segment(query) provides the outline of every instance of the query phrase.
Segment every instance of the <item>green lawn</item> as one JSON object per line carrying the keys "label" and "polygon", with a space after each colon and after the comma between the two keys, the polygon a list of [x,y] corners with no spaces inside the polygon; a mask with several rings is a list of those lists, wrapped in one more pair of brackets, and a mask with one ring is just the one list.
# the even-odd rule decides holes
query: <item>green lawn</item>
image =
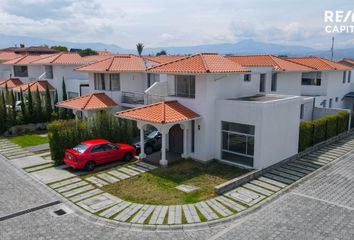
{"label": "green lawn", "polygon": [[12,142],[21,146],[22,147],[27,147],[39,145],[44,144],[49,142],[47,134],[27,134],[29,135],[24,135],[12,137],[9,138]]}
{"label": "green lawn", "polygon": [[[215,196],[214,187],[224,182],[239,176],[249,171],[227,165],[214,161],[207,164],[203,164],[190,160],[180,161],[166,168],[159,168],[147,173],[142,174],[116,183],[104,186],[102,189],[125,200],[138,203],[151,204],[178,204],[193,203],[210,198]],[[190,193],[185,193],[175,188],[177,186],[182,184],[192,184],[201,188]]]}

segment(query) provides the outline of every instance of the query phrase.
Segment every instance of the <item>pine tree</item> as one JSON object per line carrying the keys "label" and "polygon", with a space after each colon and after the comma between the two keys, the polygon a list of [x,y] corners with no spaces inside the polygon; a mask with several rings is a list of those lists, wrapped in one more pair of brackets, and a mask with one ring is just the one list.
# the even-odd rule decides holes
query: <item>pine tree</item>
{"label": "pine tree", "polygon": [[33,122],[35,116],[34,111],[33,101],[32,94],[30,88],[28,88],[28,122]]}
{"label": "pine tree", "polygon": [[[63,76],[62,83],[62,99],[63,101],[67,100],[67,95],[65,81]],[[68,112],[66,108],[60,108],[59,118],[62,119],[67,119],[68,117]]]}
{"label": "pine tree", "polygon": [[56,115],[57,119],[59,119],[59,108],[57,107],[58,99],[58,93],[56,89],[54,100],[54,111]]}
{"label": "pine tree", "polygon": [[48,121],[51,119],[51,115],[53,111],[52,106],[51,100],[50,93],[48,85],[46,85],[45,98],[45,111],[46,117]]}
{"label": "pine tree", "polygon": [[16,125],[16,113],[17,115],[16,108],[16,101],[15,96],[13,90],[11,90],[10,95],[11,111],[12,114],[11,118],[12,116],[11,121],[12,119],[11,125]]}
{"label": "pine tree", "polygon": [[6,82],[5,87],[5,97],[4,95],[5,101],[5,105],[9,105],[10,101],[10,96],[8,86]]}
{"label": "pine tree", "polygon": [[38,87],[37,87],[34,98],[35,102],[35,116],[36,116],[35,118],[37,122],[41,122],[42,120],[42,115],[43,117],[42,111],[42,107],[40,95]]}
{"label": "pine tree", "polygon": [[6,130],[7,124],[7,119],[5,97],[5,93],[1,93],[0,98],[0,133],[2,133]]}
{"label": "pine tree", "polygon": [[23,92],[21,88],[20,90],[20,95],[21,107],[22,119],[24,123],[27,123],[28,119],[26,112],[25,102],[24,101]]}

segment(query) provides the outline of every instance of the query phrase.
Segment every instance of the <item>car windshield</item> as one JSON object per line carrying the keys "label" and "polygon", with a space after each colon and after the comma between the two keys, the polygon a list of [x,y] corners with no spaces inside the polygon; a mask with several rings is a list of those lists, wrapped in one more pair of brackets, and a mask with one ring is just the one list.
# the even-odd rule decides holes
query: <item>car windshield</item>
{"label": "car windshield", "polygon": [[146,135],[145,137],[148,139],[152,139],[157,135],[157,131],[152,131],[152,132]]}
{"label": "car windshield", "polygon": [[88,146],[84,144],[80,144],[78,145],[72,149],[80,153],[83,153],[87,150]]}

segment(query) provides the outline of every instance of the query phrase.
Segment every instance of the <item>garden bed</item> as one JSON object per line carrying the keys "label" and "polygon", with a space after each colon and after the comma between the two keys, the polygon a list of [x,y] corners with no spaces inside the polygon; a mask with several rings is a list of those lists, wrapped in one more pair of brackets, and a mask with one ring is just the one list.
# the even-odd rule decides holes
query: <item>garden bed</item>
{"label": "garden bed", "polygon": [[[119,197],[124,200],[137,203],[150,204],[155,204],[168,205],[194,203],[214,197],[215,197],[215,186],[232,179],[240,176],[248,172],[248,170],[226,165],[215,161],[205,164],[199,163],[192,160],[182,160],[164,168],[159,168],[116,183],[104,186],[102,190]],[[187,194],[175,188],[183,184],[190,184],[200,188]]]}

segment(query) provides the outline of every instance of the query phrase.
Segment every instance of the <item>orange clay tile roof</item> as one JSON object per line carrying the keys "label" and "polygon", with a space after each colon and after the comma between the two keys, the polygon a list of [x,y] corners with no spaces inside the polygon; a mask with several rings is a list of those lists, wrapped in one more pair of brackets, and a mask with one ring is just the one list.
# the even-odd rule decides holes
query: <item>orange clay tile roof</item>
{"label": "orange clay tile roof", "polygon": [[141,57],[129,54],[123,55],[125,54],[120,54],[122,55],[114,55],[114,56],[101,61],[96,62],[88,65],[76,68],[75,70],[79,71],[92,72],[144,72],[146,68],[145,61]]}
{"label": "orange clay tile roof", "polygon": [[117,116],[130,119],[137,120],[145,121],[155,123],[169,123],[180,122],[194,119],[199,117],[199,115],[176,101],[164,101],[131,109],[119,112],[116,112]]}
{"label": "orange clay tile roof", "polygon": [[226,56],[226,58],[239,64],[246,67],[272,67],[277,71],[309,71],[314,69],[299,64],[288,61],[272,55],[247,55],[245,56]]}
{"label": "orange clay tile roof", "polygon": [[59,107],[67,108],[77,110],[88,110],[101,109],[113,107],[119,105],[115,102],[109,97],[104,93],[94,93],[92,94],[86,95],[75,98],[60,102],[56,105]]}
{"label": "orange clay tile roof", "polygon": [[13,91],[18,92],[20,92],[22,88],[23,93],[24,92],[29,90],[27,89],[30,89],[32,93],[33,92],[37,91],[37,88],[39,92],[45,92],[46,90],[46,88],[47,84],[50,91],[55,91],[55,89],[48,81],[42,80],[36,80],[38,81],[33,81],[17,86],[13,88]]}
{"label": "orange clay tile roof", "polygon": [[84,60],[89,63],[93,63],[99,61],[105,60],[110,58],[114,56],[114,54],[109,55],[109,54],[105,55],[95,55],[87,56],[83,57]]}
{"label": "orange clay tile roof", "polygon": [[9,78],[11,79],[1,80],[0,81],[0,88],[5,88],[6,86],[10,89],[11,89],[15,87],[23,84],[21,80],[16,78]]}
{"label": "orange clay tile roof", "polygon": [[159,65],[148,69],[149,72],[162,73],[220,73],[243,72],[248,72],[251,71],[234,62],[229,60],[222,56],[215,53],[201,53],[195,55],[189,56],[170,62]]}
{"label": "orange clay tile roof", "polygon": [[352,59],[347,58],[343,58],[343,59],[337,61],[337,63],[342,63],[343,62],[348,63],[352,65],[354,65],[354,60]]}
{"label": "orange clay tile roof", "polygon": [[4,62],[3,64],[20,65],[28,65],[35,61],[39,60],[43,58],[45,58],[52,55],[45,54],[43,55],[20,55],[20,57]]}
{"label": "orange clay tile roof", "polygon": [[323,58],[317,57],[289,57],[284,59],[286,59],[286,60],[303,65],[311,68],[317,70],[351,70],[351,68],[342,64],[328,60]]}
{"label": "orange clay tile roof", "polygon": [[30,63],[32,64],[59,64],[78,65],[83,65],[89,63],[77,53],[66,53],[62,52],[60,53],[47,55],[47,57],[44,57],[40,59],[34,61]]}
{"label": "orange clay tile roof", "polygon": [[186,57],[187,56],[182,56],[166,55],[162,55],[158,56],[144,56],[144,58],[157,63],[160,64],[162,64],[177,60],[181,59]]}
{"label": "orange clay tile roof", "polygon": [[17,54],[13,52],[4,51],[0,51],[0,62],[11,60],[17,58],[21,56],[22,55]]}

